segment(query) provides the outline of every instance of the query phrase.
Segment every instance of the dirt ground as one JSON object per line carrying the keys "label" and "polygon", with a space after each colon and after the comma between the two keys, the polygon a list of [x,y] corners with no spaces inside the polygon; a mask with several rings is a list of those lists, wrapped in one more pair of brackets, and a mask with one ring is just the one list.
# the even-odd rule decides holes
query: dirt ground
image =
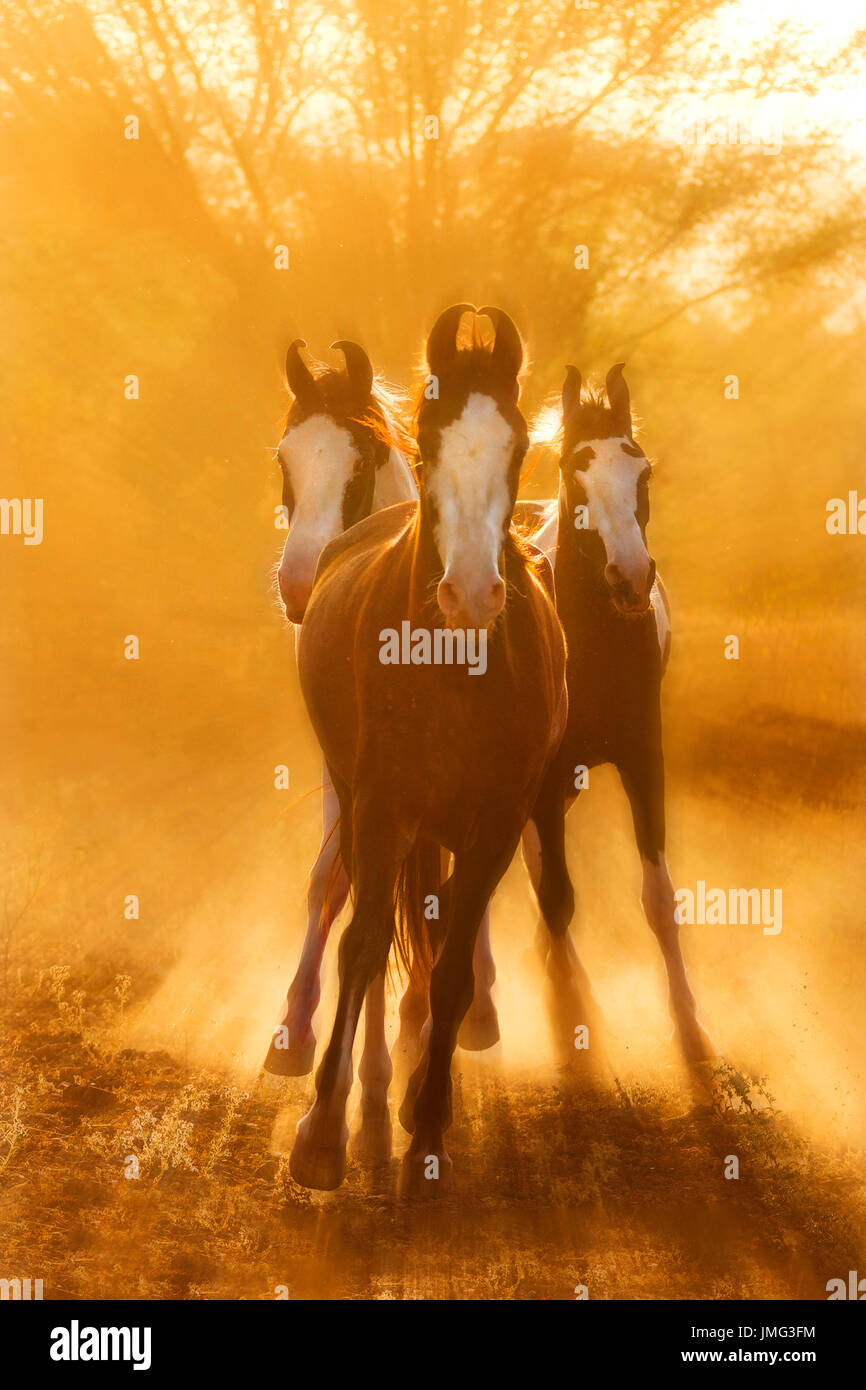
{"label": "dirt ground", "polygon": [[[333,1194],[310,1193],[292,1182],[282,1150],[305,1104],[308,1083],[250,1077],[248,1091],[235,1079],[186,1067],[165,1052],[123,1048],[110,1053],[85,1038],[74,1018],[58,1019],[55,1000],[35,1001],[5,1057],[3,1266],[43,1279],[46,1299],[271,1299],[284,1287],[292,1298],[572,1299],[581,1284],[597,1299],[718,1298],[822,1298],[828,1277],[862,1267],[864,1195],[863,1161],[839,1141],[820,1147],[801,1138],[790,1120],[769,1110],[759,1087],[745,1092],[736,1073],[720,1070],[712,1104],[691,1099],[672,1076],[587,1097],[558,1075],[530,1078],[463,1058],[458,1065],[457,1112],[451,1146],[458,1177],[452,1195],[407,1203],[396,1196],[397,1163],[369,1173],[351,1161],[344,1187]],[[725,1158],[739,1156],[740,1180],[724,1180]],[[126,1177],[129,1154],[141,1160],[138,1180]]]}
{"label": "dirt ground", "polygon": [[[597,771],[569,819],[570,855],[579,898],[575,934],[605,1017],[612,1072],[593,1092],[555,1064],[539,981],[528,951],[536,922],[523,867],[515,862],[494,899],[493,933],[502,1042],[488,1053],[455,1056],[454,1191],[425,1203],[397,1197],[397,1173],[406,1138],[396,1121],[392,1167],[369,1173],[352,1161],[340,1191],[314,1194],[293,1184],[286,1165],[295,1125],[310,1103],[313,1080],[266,1077],[259,1069],[301,941],[305,876],[318,842],[318,760],[294,687],[291,649],[283,651],[285,691],[276,702],[252,658],[184,724],[167,727],[164,708],[179,692],[125,696],[99,706],[99,735],[71,727],[63,760],[23,726],[15,748],[17,815],[9,821],[0,980],[3,1025],[0,1094],[0,1276],[43,1278],[45,1298],[211,1299],[328,1298],[572,1298],[581,1284],[593,1299],[826,1297],[826,1281],[866,1268],[866,1181],[862,1015],[866,968],[863,946],[862,750],[850,627],[823,617],[796,632],[752,625],[748,672],[711,659],[722,646],[711,620],[680,623],[678,652],[667,685],[670,861],[677,884],[782,888],[783,930],[766,936],[759,925],[682,927],[691,980],[721,1060],[709,1080],[689,1081],[671,1040],[661,959],[638,906],[639,875],[625,798],[611,770]],[[329,946],[316,1034],[325,1037],[334,998],[336,931]],[[290,793],[275,791],[272,768],[291,762]],[[128,921],[123,906],[134,892],[140,915]],[[195,679],[181,668],[178,689]]]}

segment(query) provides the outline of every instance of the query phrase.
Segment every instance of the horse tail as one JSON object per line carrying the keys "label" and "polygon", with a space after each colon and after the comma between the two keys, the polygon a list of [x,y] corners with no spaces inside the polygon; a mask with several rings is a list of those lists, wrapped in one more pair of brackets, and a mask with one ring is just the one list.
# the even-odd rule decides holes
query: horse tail
{"label": "horse tail", "polygon": [[[395,941],[398,961],[408,974],[419,973],[423,979],[429,979],[434,957],[434,938],[432,929],[438,920],[438,908],[441,878],[440,848],[437,842],[419,837],[405,860],[398,876],[395,891]],[[436,918],[430,919],[426,911],[431,897],[436,899]]]}

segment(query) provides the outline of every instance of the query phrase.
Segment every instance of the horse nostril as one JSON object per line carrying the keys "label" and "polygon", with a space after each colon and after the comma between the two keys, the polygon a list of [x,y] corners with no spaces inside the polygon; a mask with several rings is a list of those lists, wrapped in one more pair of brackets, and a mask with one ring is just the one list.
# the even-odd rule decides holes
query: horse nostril
{"label": "horse nostril", "polygon": [[438,594],[437,594],[439,605],[443,613],[450,614],[454,612],[459,605],[459,595],[457,590],[451,581],[443,579],[438,586]]}
{"label": "horse nostril", "polygon": [[617,590],[623,587],[627,582],[625,575],[617,564],[608,564],[605,569],[604,574],[605,580],[611,589]]}

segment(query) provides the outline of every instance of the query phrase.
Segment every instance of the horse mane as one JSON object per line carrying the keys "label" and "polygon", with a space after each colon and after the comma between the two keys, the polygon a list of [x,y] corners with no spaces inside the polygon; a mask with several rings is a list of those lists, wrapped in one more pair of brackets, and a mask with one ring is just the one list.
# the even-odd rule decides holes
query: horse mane
{"label": "horse mane", "polygon": [[370,428],[376,438],[388,447],[397,450],[412,465],[416,450],[416,446],[411,427],[411,418],[408,414],[408,398],[406,393],[380,375],[375,375],[372,396],[377,409],[364,413],[359,422]]}
{"label": "horse mane", "polygon": [[[415,451],[415,444],[411,430],[411,419],[408,414],[407,394],[380,374],[375,374],[371,394],[373,406],[361,412],[345,411],[348,397],[348,376],[315,359],[311,364],[311,370],[327,407],[337,413],[343,413],[349,422],[367,428],[378,441],[388,448],[398,450],[411,465]],[[286,431],[292,407],[291,403],[282,422],[282,434]]]}
{"label": "horse mane", "polygon": [[[538,449],[540,454],[548,448],[561,455],[564,439],[564,426],[560,393],[550,395],[534,417],[530,430],[530,444]],[[603,437],[609,428],[611,409],[605,388],[583,385],[580,407],[582,429],[588,438],[593,437],[593,432],[598,429],[598,437]],[[632,430],[637,433],[639,425],[631,411]]]}
{"label": "horse mane", "polygon": [[[524,564],[531,569],[542,569],[547,562],[546,557],[532,542],[533,529],[531,519],[523,517],[519,519],[512,518],[506,538],[506,545],[521,558]],[[538,523],[536,519],[534,529],[538,530]]]}
{"label": "horse mane", "polygon": [[[447,374],[448,379],[457,375],[476,379],[481,383],[497,374],[492,367],[491,343],[481,332],[477,318],[473,317],[471,321],[471,332],[467,334],[465,320],[461,328],[460,337],[470,339],[457,349],[453,363]],[[413,375],[415,382],[415,404],[411,418],[415,423],[426,399],[424,393],[430,374],[425,342],[419,350]],[[520,384],[530,365],[525,349],[524,358],[518,377],[518,401]]]}
{"label": "horse mane", "polygon": [[[443,380],[465,380],[482,386],[485,382],[498,380],[495,371],[491,366],[491,353],[484,346],[475,346],[458,349],[453,363]],[[425,392],[430,372],[425,360],[423,365],[415,374],[417,381],[415,403],[411,418],[415,425],[427,400]]]}

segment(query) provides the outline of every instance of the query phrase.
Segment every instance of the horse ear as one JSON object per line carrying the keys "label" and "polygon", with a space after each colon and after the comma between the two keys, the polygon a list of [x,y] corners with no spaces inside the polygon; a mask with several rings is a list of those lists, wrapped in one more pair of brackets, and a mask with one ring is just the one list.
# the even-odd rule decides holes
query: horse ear
{"label": "horse ear", "polygon": [[606,386],[609,403],[615,419],[623,434],[632,437],[632,427],[629,389],[622,375],[625,363],[617,363],[606,375]]}
{"label": "horse ear", "polygon": [[432,327],[427,340],[426,354],[430,372],[437,377],[442,376],[453,364],[457,351],[456,341],[461,319],[466,312],[476,313],[475,305],[466,303],[453,305],[441,313]]}
{"label": "horse ear", "polygon": [[300,356],[300,349],[306,347],[305,340],[297,339],[291,343],[286,356],[286,375],[289,386],[298,401],[305,406],[317,404],[320,398],[317,384],[309,368]]}
{"label": "horse ear", "polygon": [[369,357],[361,346],[351,340],[338,340],[331,344],[331,350],[341,350],[345,360],[348,378],[353,388],[359,397],[366,398],[370,394],[373,383],[373,369]]}
{"label": "horse ear", "polygon": [[561,394],[563,413],[563,422],[567,423],[574,413],[580,407],[581,401],[582,378],[578,368],[569,364],[566,368],[566,375],[563,385]]}
{"label": "horse ear", "polygon": [[487,316],[493,324],[495,337],[491,353],[492,360],[509,380],[516,380],[523,365],[524,350],[520,333],[510,316],[501,309],[491,306],[484,306],[477,313]]}

